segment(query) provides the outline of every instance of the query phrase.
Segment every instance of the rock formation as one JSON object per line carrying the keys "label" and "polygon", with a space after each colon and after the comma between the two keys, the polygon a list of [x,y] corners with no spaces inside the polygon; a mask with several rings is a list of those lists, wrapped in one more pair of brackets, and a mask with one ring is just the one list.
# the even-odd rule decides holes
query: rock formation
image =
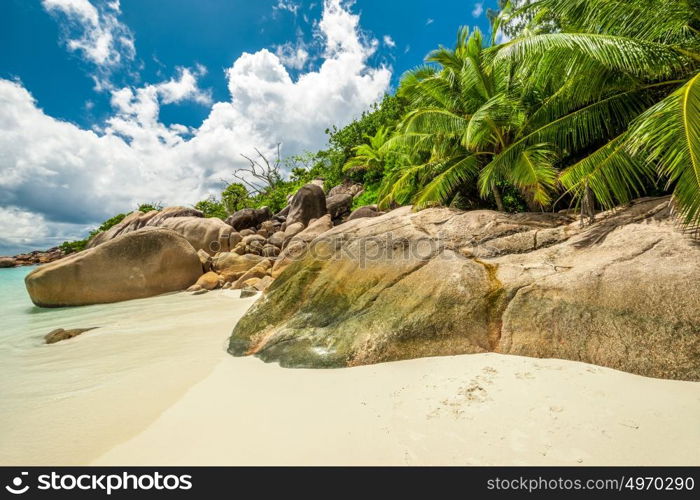
{"label": "rock formation", "polygon": [[153,296],[168,292],[184,290],[202,276],[202,265],[195,249],[185,238],[172,230],[161,228],[148,228],[122,235],[93,248],[69,256],[57,261],[40,266],[25,277],[25,284],[32,300],[37,306],[48,307],[71,306],[113,302]]}
{"label": "rock formation", "polygon": [[286,226],[296,223],[301,223],[306,227],[310,220],[319,218],[327,213],[326,198],[322,188],[315,184],[307,184],[301,187],[291,200],[289,212],[286,218]]}
{"label": "rock formation", "polygon": [[184,207],[167,207],[160,211],[153,211],[146,213],[136,211],[129,215],[125,219],[108,230],[97,234],[88,243],[87,248],[93,248],[119,236],[150,227],[162,227],[171,229],[185,237],[197,251],[201,249],[212,255],[219,251],[228,251],[236,245],[240,240],[238,233],[222,220],[215,218],[204,218],[202,212],[195,209]]}
{"label": "rock formation", "polygon": [[271,219],[272,215],[268,207],[264,207],[260,209],[245,208],[236,212],[226,219],[226,223],[238,231],[255,227],[266,221]]}
{"label": "rock formation", "polygon": [[376,205],[369,205],[360,207],[355,210],[349,215],[347,219],[348,221],[357,219],[361,218],[372,217],[376,217],[384,214],[386,212],[378,211],[378,210]]}
{"label": "rock formation", "polygon": [[506,214],[484,210],[464,212],[441,208],[414,213],[407,206],[378,217],[357,219],[336,227],[310,242],[310,250],[285,265],[279,258],[272,276],[278,276],[267,292],[236,326],[230,339],[229,351],[235,355],[254,355],[292,367],[341,367],[427,356],[491,352],[582,361],[654,377],[700,381],[700,248],[669,216],[669,199],[642,199],[628,207],[600,215],[593,225],[583,228],[573,218],[562,214]]}
{"label": "rock formation", "polygon": [[67,330],[60,328],[53,330],[47,334],[44,338],[46,344],[53,344],[62,341],[70,339],[89,331],[96,329],[96,327],[92,327],[88,328],[79,328]]}
{"label": "rock formation", "polygon": [[353,200],[352,196],[348,194],[340,194],[327,197],[326,202],[327,210],[335,224],[341,223],[343,219],[350,214]]}

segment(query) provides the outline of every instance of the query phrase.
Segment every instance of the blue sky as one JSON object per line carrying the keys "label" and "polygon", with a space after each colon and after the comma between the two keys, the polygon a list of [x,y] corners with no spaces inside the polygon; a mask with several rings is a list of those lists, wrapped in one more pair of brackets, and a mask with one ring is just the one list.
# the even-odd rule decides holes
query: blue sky
{"label": "blue sky", "polygon": [[452,45],[458,25],[478,26],[488,32],[485,9],[495,7],[496,1],[407,1],[277,0],[4,0],[0,6],[0,193],[0,255],[35,247],[47,247],[81,235],[112,214],[133,209],[137,203],[148,201],[189,204],[218,191],[245,154],[255,147],[270,151],[280,141],[285,155],[324,147],[326,127],[343,125],[395,87],[401,74],[420,63],[426,53],[440,44]]}

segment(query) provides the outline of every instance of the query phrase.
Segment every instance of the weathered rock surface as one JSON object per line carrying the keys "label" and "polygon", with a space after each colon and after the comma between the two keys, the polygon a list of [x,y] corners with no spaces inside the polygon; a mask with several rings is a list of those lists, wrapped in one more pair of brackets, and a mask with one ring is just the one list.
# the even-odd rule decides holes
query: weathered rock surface
{"label": "weathered rock surface", "polygon": [[301,222],[297,222],[287,226],[283,233],[284,235],[283,248],[284,244],[291,240],[292,238],[305,229],[305,225]]}
{"label": "weathered rock surface", "polygon": [[202,269],[204,273],[211,271],[212,267],[212,257],[209,253],[204,250],[198,250],[197,253],[199,258],[202,265]]}
{"label": "weathered rock surface", "polygon": [[203,218],[203,212],[192,208],[177,206],[165,208],[160,211],[154,210],[146,213],[138,211],[134,211],[117,224],[108,230],[97,234],[88,243],[87,248],[92,248],[111,240],[120,235],[135,231],[147,226],[157,227],[163,221],[173,217],[196,217]]}
{"label": "weathered rock surface", "polygon": [[198,291],[202,289],[207,290],[213,290],[219,287],[219,275],[216,273],[211,271],[201,275],[193,286],[198,288],[192,291]]}
{"label": "weathered rock surface", "polygon": [[349,215],[347,219],[348,221],[358,219],[360,218],[375,217],[382,215],[386,212],[378,211],[376,205],[368,205],[360,207],[355,210]]}
{"label": "weathered rock surface", "polygon": [[88,331],[96,329],[96,327],[92,327],[90,328],[80,328],[67,330],[60,328],[53,330],[47,334],[44,338],[46,344],[53,344],[62,341],[70,339],[82,334]]}
{"label": "weathered rock surface", "polygon": [[253,228],[272,218],[272,214],[267,206],[259,209],[247,208],[236,212],[226,219],[226,223],[238,231]]}
{"label": "weathered rock surface", "polygon": [[240,296],[240,298],[247,298],[252,297],[258,294],[259,292],[255,287],[251,286],[246,286],[245,288],[241,289]]}
{"label": "weathered rock surface", "polygon": [[244,287],[246,281],[250,280],[254,278],[260,279],[268,275],[269,271],[272,266],[272,262],[268,259],[264,259],[248,270],[238,278],[238,279],[232,286],[232,288],[236,289]]}
{"label": "weathered rock surface", "polygon": [[123,221],[109,229],[94,236],[88,243],[87,248],[93,248],[122,235],[150,227],[161,227],[171,229],[183,236],[189,241],[196,250],[202,249],[212,255],[219,251],[228,251],[240,241],[240,235],[227,224],[216,218],[204,218],[202,212],[192,208],[175,206],[162,209],[164,210],[145,213],[136,211],[127,216]]}
{"label": "weathered rock surface", "polygon": [[308,225],[310,220],[319,218],[327,213],[326,198],[323,189],[315,184],[306,184],[299,189],[290,202],[290,209],[286,221],[286,226],[299,222],[306,226]]}
{"label": "weathered rock surface", "polygon": [[329,196],[326,201],[327,210],[333,220],[339,222],[344,217],[350,214],[353,200],[352,196],[349,194],[338,194],[333,196]]}
{"label": "weathered rock surface", "polygon": [[270,236],[268,240],[269,244],[276,246],[278,248],[282,248],[284,242],[286,238],[285,233],[281,231],[277,231]]}
{"label": "weathered rock surface", "polygon": [[261,262],[266,259],[257,255],[251,254],[240,255],[235,253],[221,253],[214,257],[212,261],[212,268],[214,272],[219,274],[225,282],[234,282],[240,278],[243,274]]}
{"label": "weathered rock surface", "polygon": [[322,234],[330,230],[333,226],[329,213],[309,225],[309,227],[292,237],[289,242],[279,254],[272,271],[273,278],[279,276],[289,265],[300,257],[311,242]]}
{"label": "weathered rock surface", "polygon": [[19,254],[12,257],[0,257],[0,267],[5,267],[24,266],[42,264],[52,262],[62,258],[66,255],[59,247],[54,247],[47,250],[37,250],[26,253]]}
{"label": "weathered rock surface", "polygon": [[171,230],[162,228],[148,228],[122,235],[98,246],[69,256],[57,261],[40,266],[26,276],[25,283],[31,299],[36,305],[46,307],[72,306],[113,302],[153,296],[168,292],[186,289],[202,275],[202,266],[196,251],[184,237]]}
{"label": "weathered rock surface", "polygon": [[161,227],[170,229],[184,236],[196,250],[203,250],[212,255],[218,252],[227,252],[240,241],[240,237],[228,224],[217,218],[177,217],[163,219],[157,227]]}
{"label": "weathered rock surface", "polygon": [[405,207],[376,218],[353,220],[331,230],[311,243],[322,248],[288,265],[263,296],[234,328],[228,351],[235,355],[251,354],[292,367],[340,367],[427,356],[490,352],[583,361],[648,376],[700,381],[700,246],[682,233],[669,215],[668,199],[641,199],[629,207],[600,215],[594,225],[584,228],[564,214],[529,214],[509,215],[488,211],[459,212],[447,209],[431,209],[416,213]]}
{"label": "weathered rock surface", "polygon": [[280,252],[280,248],[276,246],[271,244],[267,244],[262,248],[261,255],[265,257],[276,257],[278,256]]}
{"label": "weathered rock surface", "polygon": [[334,187],[328,192],[328,197],[332,197],[341,194],[347,194],[353,197],[356,197],[363,192],[364,188],[362,184],[357,183],[347,180],[341,184]]}
{"label": "weathered rock surface", "polygon": [[4,268],[15,267],[16,265],[15,259],[10,257],[1,257],[0,260],[0,268]]}

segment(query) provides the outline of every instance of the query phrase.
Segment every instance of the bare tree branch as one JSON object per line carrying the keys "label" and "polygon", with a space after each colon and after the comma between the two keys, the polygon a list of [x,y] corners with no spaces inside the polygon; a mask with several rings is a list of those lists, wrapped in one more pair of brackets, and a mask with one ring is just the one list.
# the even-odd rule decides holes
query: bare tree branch
{"label": "bare tree branch", "polygon": [[236,169],[233,174],[236,179],[242,181],[252,194],[260,194],[273,187],[282,180],[282,175],[280,170],[281,160],[281,144],[277,143],[277,156],[272,165],[267,157],[256,147],[255,150],[260,159],[255,159],[243,154],[240,155],[248,161],[249,166]]}

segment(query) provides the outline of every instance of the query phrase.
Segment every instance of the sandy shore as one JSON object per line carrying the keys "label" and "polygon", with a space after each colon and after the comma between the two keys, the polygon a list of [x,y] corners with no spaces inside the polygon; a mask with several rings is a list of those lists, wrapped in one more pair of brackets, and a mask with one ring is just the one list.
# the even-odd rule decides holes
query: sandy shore
{"label": "sandy shore", "polygon": [[425,359],[333,371],[285,370],[250,359],[223,359],[206,379],[199,383],[146,430],[98,459],[95,464],[356,464],[555,464],[559,465],[656,464],[700,464],[700,385],[649,379],[578,363],[487,354],[483,355]]}
{"label": "sandy shore", "polygon": [[700,464],[700,384],[651,379],[584,364],[557,360],[541,360],[492,354],[423,359],[340,370],[287,370],[249,358],[231,358],[223,349],[233,324],[252,302],[222,291],[196,297],[179,295],[141,300],[131,316],[123,317],[133,302],[122,306],[121,319],[91,334],[54,346],[41,346],[44,368],[21,374],[15,392],[1,394],[9,404],[0,409],[0,464],[196,465],[223,464],[502,464],[603,465]]}

